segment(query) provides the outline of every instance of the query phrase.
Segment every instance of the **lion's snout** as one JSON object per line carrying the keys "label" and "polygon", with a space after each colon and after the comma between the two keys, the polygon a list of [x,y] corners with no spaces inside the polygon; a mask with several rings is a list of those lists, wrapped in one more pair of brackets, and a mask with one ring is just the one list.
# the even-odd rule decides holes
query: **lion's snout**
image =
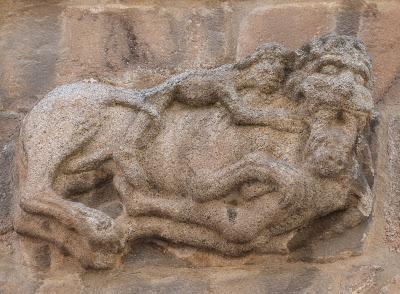
{"label": "lion's snout", "polygon": [[341,118],[335,118],[341,121],[332,124],[328,122],[332,119],[331,117],[334,113],[327,111],[320,111],[321,116],[316,118],[312,127],[311,132],[306,147],[306,162],[310,171],[324,177],[336,177],[349,168],[352,163],[351,157],[357,134],[357,127],[354,125],[355,119],[349,115],[343,114]]}
{"label": "lion's snout", "polygon": [[324,177],[335,177],[341,173],[347,168],[347,164],[349,160],[349,156],[344,152],[335,148],[331,148],[321,147],[314,150],[313,154],[308,158],[307,162],[310,169],[313,173],[318,174]]}

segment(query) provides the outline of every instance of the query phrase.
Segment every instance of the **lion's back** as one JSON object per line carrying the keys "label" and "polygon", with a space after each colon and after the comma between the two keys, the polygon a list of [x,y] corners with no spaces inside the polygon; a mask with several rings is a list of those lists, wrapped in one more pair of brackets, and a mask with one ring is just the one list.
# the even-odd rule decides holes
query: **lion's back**
{"label": "lion's back", "polygon": [[78,150],[84,156],[97,150],[118,144],[126,130],[136,115],[136,111],[124,106],[114,105],[109,105],[103,102],[120,90],[112,86],[96,83],[79,82],[74,84],[64,85],[56,88],[52,91],[34,107],[24,120],[20,136],[21,146],[31,169],[40,168],[40,173],[45,174],[49,169],[53,169],[66,158]]}

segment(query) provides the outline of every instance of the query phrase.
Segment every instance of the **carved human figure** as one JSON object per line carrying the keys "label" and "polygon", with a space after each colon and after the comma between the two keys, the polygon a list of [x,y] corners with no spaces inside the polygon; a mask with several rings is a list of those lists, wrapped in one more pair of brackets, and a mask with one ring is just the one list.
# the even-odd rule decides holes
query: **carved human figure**
{"label": "carved human figure", "polygon": [[[370,214],[372,200],[370,190],[372,171],[367,138],[374,109],[371,94],[371,63],[363,45],[352,37],[330,35],[313,40],[294,53],[278,45],[264,45],[242,61],[214,69],[188,72],[174,77],[154,88],[134,91],[95,83],[79,83],[62,86],[49,93],[24,120],[19,147],[20,207],[15,219],[15,228],[19,233],[41,238],[67,250],[85,266],[99,268],[111,267],[134,240],[156,237],[235,255],[250,251],[271,252],[283,249],[273,240],[288,239],[298,229],[316,218],[340,210],[350,209],[358,213],[360,220]],[[112,181],[123,207],[123,213],[114,220],[103,212],[79,202],[81,196]]]}

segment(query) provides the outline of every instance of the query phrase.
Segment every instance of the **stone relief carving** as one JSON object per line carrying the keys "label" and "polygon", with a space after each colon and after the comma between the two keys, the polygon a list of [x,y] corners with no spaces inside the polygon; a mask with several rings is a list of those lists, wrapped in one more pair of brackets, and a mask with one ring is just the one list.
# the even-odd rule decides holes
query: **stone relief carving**
{"label": "stone relief carving", "polygon": [[153,88],[142,90],[132,90],[94,82],[79,82],[56,88],[37,104],[25,119],[21,130],[18,155],[19,187],[19,208],[16,213],[14,226],[18,233],[48,241],[76,257],[84,267],[109,268],[115,265],[127,250],[133,250],[136,243],[145,239],[160,238],[169,242],[217,251],[230,257],[252,252],[269,253],[287,253],[289,243],[297,233],[317,220],[336,212],[343,215],[336,225],[345,229],[355,226],[370,215],[373,201],[371,192],[373,171],[368,139],[372,122],[376,117],[371,93],[372,83],[371,62],[363,43],[349,36],[326,35],[312,40],[294,52],[276,44],[267,44],[260,47],[251,55],[234,64],[212,69],[193,71],[180,74]]}

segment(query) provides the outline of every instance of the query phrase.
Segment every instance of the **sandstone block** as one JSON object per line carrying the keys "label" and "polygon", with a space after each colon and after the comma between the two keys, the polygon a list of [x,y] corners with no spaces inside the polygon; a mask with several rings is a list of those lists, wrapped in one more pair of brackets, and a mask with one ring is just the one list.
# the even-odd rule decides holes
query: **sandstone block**
{"label": "sandstone block", "polygon": [[400,206],[400,183],[399,179],[400,171],[400,158],[398,150],[400,149],[400,115],[393,114],[388,117],[387,130],[388,139],[387,154],[388,184],[387,188],[388,190],[388,197],[385,204],[386,229],[385,231],[387,240],[391,249],[397,252],[400,252],[400,218],[399,214]]}
{"label": "sandstone block", "polygon": [[14,175],[14,166],[15,140],[17,136],[21,117],[19,114],[11,112],[2,111],[0,114],[0,234],[6,233],[12,229],[11,212],[12,201],[14,193],[15,176]]}
{"label": "sandstone block", "polygon": [[400,7],[397,2],[383,1],[370,4],[365,11],[361,19],[359,36],[365,43],[370,53],[373,60],[374,71],[376,78],[375,96],[378,100],[385,93],[392,84],[400,68],[400,29]]}
{"label": "sandstone block", "polygon": [[[0,106],[9,110],[26,112],[30,110],[37,100],[39,99],[53,87],[54,69],[58,53],[57,49],[59,33],[58,28],[58,17],[61,10],[59,6],[55,5],[48,5],[44,6],[35,4],[26,9],[27,3],[19,3],[17,6],[11,5],[6,10],[8,13],[4,18],[0,28]],[[19,12],[16,7],[20,8]]]}
{"label": "sandstone block", "polygon": [[292,49],[296,48],[315,35],[320,35],[335,30],[335,10],[333,5],[314,3],[304,3],[302,4],[285,4],[273,6],[257,7],[246,16],[242,21],[240,25],[236,55],[236,59],[240,59],[248,54],[261,44],[268,42],[276,42],[281,43]]}
{"label": "sandstone block", "polygon": [[108,80],[131,81],[135,87],[150,86],[158,82],[157,75],[165,76],[171,72],[179,72],[189,68],[208,67],[219,65],[228,59],[230,52],[227,48],[231,42],[225,33],[229,26],[231,11],[221,6],[214,9],[210,9],[203,7],[192,8],[178,7],[159,7],[150,5],[134,6],[102,6],[97,9],[83,6],[66,8],[62,16],[62,38],[61,42],[62,52],[57,69],[59,83],[85,78],[96,78]]}

